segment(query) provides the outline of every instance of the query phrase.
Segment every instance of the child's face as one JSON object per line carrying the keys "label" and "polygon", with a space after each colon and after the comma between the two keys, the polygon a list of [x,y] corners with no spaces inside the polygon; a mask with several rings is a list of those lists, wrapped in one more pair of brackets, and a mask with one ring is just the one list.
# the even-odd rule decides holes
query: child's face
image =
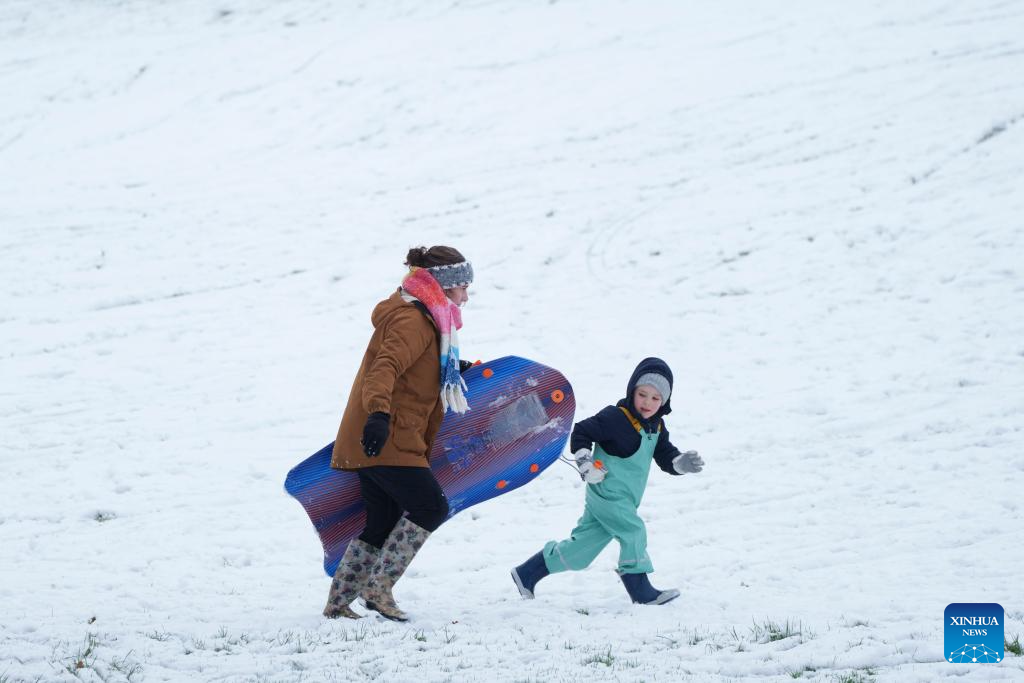
{"label": "child's face", "polygon": [[662,397],[652,385],[639,385],[634,392],[634,406],[636,410],[643,418],[647,419],[656,413],[660,408],[662,404]]}

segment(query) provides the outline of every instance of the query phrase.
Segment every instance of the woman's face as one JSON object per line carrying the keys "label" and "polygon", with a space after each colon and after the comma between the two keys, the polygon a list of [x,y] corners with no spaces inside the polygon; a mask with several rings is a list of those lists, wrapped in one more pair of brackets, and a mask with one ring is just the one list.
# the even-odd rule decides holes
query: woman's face
{"label": "woman's face", "polygon": [[467,287],[455,287],[444,290],[447,297],[454,303],[460,307],[470,299],[467,291]]}

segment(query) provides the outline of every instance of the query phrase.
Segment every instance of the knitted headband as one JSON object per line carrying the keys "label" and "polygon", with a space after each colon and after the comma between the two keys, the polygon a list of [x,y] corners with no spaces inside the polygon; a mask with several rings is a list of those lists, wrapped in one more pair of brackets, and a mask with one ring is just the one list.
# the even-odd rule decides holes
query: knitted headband
{"label": "knitted headband", "polygon": [[473,282],[474,274],[472,266],[468,260],[457,263],[426,268],[443,289],[449,289],[457,287],[467,287]]}
{"label": "knitted headband", "polygon": [[661,396],[663,403],[668,401],[671,393],[671,387],[666,377],[656,373],[646,373],[639,377],[635,386],[648,385],[653,387]]}

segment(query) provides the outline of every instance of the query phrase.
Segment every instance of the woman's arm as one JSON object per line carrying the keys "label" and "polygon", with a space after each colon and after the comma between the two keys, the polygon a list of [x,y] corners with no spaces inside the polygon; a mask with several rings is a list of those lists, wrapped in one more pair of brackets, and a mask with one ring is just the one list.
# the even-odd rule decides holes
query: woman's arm
{"label": "woman's arm", "polygon": [[361,397],[364,410],[369,414],[376,412],[391,413],[391,399],[396,379],[400,376],[426,351],[434,337],[434,328],[414,307],[409,307],[408,312],[403,312],[385,324],[384,330],[380,346],[364,377]]}

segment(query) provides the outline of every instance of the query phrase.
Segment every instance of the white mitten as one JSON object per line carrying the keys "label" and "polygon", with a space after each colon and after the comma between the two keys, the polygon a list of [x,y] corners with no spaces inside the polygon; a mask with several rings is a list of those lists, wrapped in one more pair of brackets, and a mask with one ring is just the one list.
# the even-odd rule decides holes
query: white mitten
{"label": "white mitten", "polygon": [[581,449],[573,454],[576,463],[582,479],[588,484],[596,484],[602,482],[606,475],[606,472],[600,462],[594,460],[591,449]]}
{"label": "white mitten", "polygon": [[673,468],[678,474],[693,473],[697,473],[701,471],[704,465],[704,462],[696,451],[691,450],[683,453],[675,457],[672,462]]}

